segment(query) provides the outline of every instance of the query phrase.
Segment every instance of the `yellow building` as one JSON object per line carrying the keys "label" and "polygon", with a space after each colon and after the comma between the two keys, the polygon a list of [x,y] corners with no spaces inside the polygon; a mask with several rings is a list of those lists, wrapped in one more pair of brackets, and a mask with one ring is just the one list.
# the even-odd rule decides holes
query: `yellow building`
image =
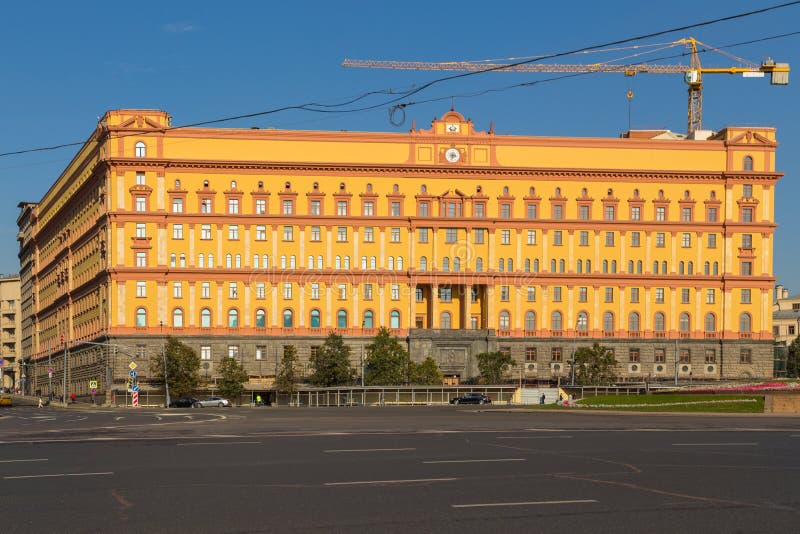
{"label": "yellow building", "polygon": [[21,328],[20,321],[20,277],[15,274],[10,275],[0,275],[0,387],[13,391],[20,389],[20,379],[22,375],[20,371],[20,332]]}
{"label": "yellow building", "polygon": [[[69,350],[68,391],[86,392],[87,379],[122,383],[131,355],[144,358],[160,354],[161,335],[176,335],[199,351],[210,378],[222,356],[239,356],[254,378],[273,375],[282,346],[294,343],[305,360],[331,329],[343,334],[356,353],[384,325],[406,342],[414,359],[433,356],[447,375],[462,379],[476,375],[475,354],[488,350],[508,350],[520,365],[516,373],[544,379],[567,374],[573,349],[597,340],[614,349],[623,376],[637,379],[666,377],[725,378],[772,375],[773,203],[776,141],[774,128],[728,128],[703,139],[682,139],[659,132],[632,132],[618,139],[506,136],[478,129],[452,110],[425,128],[403,133],[332,132],[170,127],[170,115],[160,110],[118,110],[105,113],[94,132],[39,203],[22,204],[19,220],[23,303],[30,302],[29,324],[23,328],[25,351],[37,365],[37,389],[47,390],[46,365],[61,373],[65,344]],[[114,359],[92,342],[125,345]],[[139,366],[145,383],[150,366]]]}

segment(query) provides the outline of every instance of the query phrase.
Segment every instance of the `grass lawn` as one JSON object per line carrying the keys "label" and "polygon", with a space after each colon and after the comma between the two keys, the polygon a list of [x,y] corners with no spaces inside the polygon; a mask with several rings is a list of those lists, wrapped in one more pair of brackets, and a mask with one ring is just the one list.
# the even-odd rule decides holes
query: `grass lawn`
{"label": "grass lawn", "polygon": [[705,412],[728,413],[764,413],[764,397],[759,395],[720,395],[660,394],[658,395],[607,395],[585,398],[578,403],[586,409],[638,411],[645,412]]}

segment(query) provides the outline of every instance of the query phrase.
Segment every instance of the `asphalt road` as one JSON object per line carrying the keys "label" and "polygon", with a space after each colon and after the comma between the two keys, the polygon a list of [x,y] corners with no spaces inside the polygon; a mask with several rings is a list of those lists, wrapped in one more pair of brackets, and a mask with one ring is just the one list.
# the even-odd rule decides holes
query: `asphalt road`
{"label": "asphalt road", "polygon": [[189,410],[88,410],[20,407],[2,412],[0,419],[0,509],[3,532],[460,532],[476,530],[480,532],[792,532],[799,521],[800,417],[537,412],[451,407],[264,408]]}

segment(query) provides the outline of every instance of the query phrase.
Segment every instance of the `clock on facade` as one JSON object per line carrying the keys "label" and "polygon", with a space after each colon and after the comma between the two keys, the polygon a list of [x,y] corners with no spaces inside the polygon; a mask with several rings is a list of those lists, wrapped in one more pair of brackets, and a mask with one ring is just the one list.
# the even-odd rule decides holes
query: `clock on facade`
{"label": "clock on facade", "polygon": [[452,163],[458,162],[460,158],[461,155],[458,149],[454,148],[450,148],[445,152],[445,156],[448,161]]}

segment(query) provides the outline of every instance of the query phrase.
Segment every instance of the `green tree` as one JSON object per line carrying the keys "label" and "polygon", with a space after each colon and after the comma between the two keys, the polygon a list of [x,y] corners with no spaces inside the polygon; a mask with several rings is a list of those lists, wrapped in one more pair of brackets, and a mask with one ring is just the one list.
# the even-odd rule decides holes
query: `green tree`
{"label": "green tree", "polygon": [[788,347],[787,354],[787,365],[786,367],[787,377],[794,377],[792,378],[800,377],[800,335],[797,336]]}
{"label": "green tree", "polygon": [[297,353],[294,345],[290,345],[285,347],[276,379],[276,388],[278,392],[292,394],[297,391],[297,384],[299,380],[299,370]]}
{"label": "green tree", "polygon": [[367,354],[365,362],[365,385],[400,385],[407,381],[411,362],[408,353],[399,342],[397,338],[391,335],[388,329],[381,327],[371,344],[366,347]]}
{"label": "green tree", "polygon": [[310,357],[310,362],[313,372],[309,378],[309,382],[316,386],[327,387],[348,384],[352,382],[355,373],[350,364],[350,348],[344,344],[342,336],[331,332],[315,356]]}
{"label": "green tree", "polygon": [[219,390],[221,395],[227,397],[238,404],[240,404],[242,394],[244,393],[244,383],[248,381],[248,374],[241,363],[236,358],[228,357],[223,357],[218,370],[220,375]]}
{"label": "green tree", "polygon": [[421,385],[440,385],[443,381],[443,375],[434,359],[429,356],[422,363],[410,362],[409,371],[409,383]]}
{"label": "green tree", "polygon": [[490,384],[497,384],[501,382],[504,375],[510,366],[515,364],[515,361],[507,354],[499,352],[486,352],[477,355],[478,364],[478,368],[482,378],[483,383]]}
{"label": "green tree", "polygon": [[581,347],[575,351],[574,374],[576,384],[591,385],[600,385],[613,383],[616,379],[616,367],[618,363],[615,358],[613,351],[595,342],[592,347]]}
{"label": "green tree", "polygon": [[151,376],[155,383],[163,384],[164,374],[163,360],[166,359],[167,373],[167,379],[171,396],[175,398],[192,394],[197,389],[200,378],[199,374],[200,358],[193,349],[176,338],[167,336],[164,347],[164,357],[160,354],[151,360]]}

